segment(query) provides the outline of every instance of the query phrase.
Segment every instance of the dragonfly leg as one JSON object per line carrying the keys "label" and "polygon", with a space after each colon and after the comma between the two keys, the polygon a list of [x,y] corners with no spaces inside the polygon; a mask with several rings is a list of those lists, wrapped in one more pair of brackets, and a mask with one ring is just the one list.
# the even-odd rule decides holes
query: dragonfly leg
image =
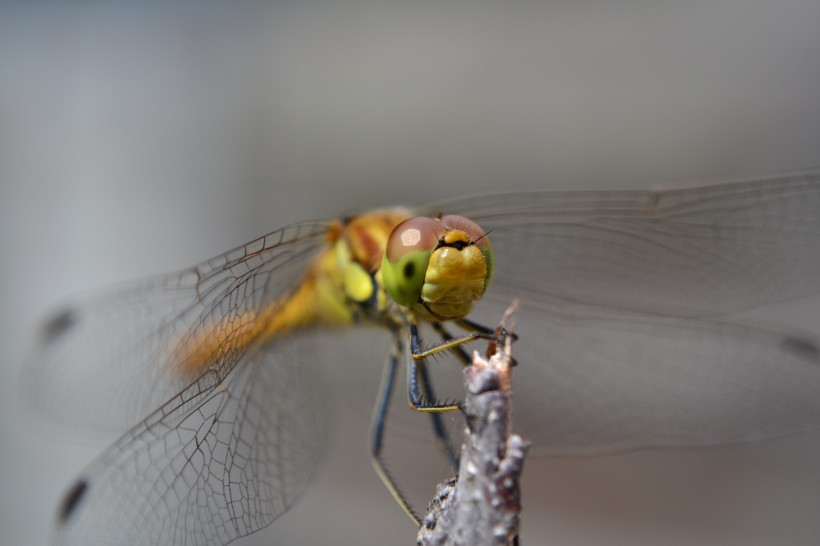
{"label": "dragonfly leg", "polygon": [[481,332],[474,331],[457,338],[443,339],[442,342],[426,350],[421,350],[421,341],[418,332],[418,327],[414,324],[410,324],[411,336],[411,356],[414,361],[418,362],[423,360],[428,357],[443,351],[453,350],[465,344],[478,339],[489,339],[493,337],[492,333],[488,334]]}
{"label": "dragonfly leg", "polygon": [[459,338],[451,341],[445,341],[441,344],[426,351],[421,351],[417,326],[413,324],[410,328],[411,332],[411,357],[408,363],[408,400],[412,409],[423,412],[437,413],[460,410],[461,406],[457,403],[440,403],[421,394],[422,383],[426,384],[425,390],[429,389],[429,381],[424,381],[426,374],[423,368],[424,364],[424,358],[433,354],[456,347],[478,338],[479,334],[471,334],[463,338]]}
{"label": "dragonfly leg", "polygon": [[[513,341],[518,341],[518,336],[515,332],[510,332],[503,328],[499,331],[496,330],[470,320],[465,318],[454,321],[458,326],[465,330],[482,334],[480,337],[490,338],[511,336]],[[517,366],[517,361],[513,358],[511,362],[511,366]],[[452,336],[449,336],[449,339],[456,339]],[[468,360],[467,365],[472,364]],[[462,348],[460,353],[464,353]],[[439,325],[443,330],[443,326]],[[446,334],[442,334],[443,338]]]}
{"label": "dragonfly leg", "polygon": [[[452,349],[455,355],[464,366],[468,366],[472,363],[471,358],[460,344]],[[432,326],[437,333],[441,336],[442,340],[448,342],[456,339],[441,323],[433,322]]]}
{"label": "dragonfly leg", "polygon": [[[497,336],[498,334],[494,328],[490,328],[479,323],[470,320],[466,318],[462,318],[455,321],[455,323],[465,330],[480,333],[489,336]],[[518,336],[513,332],[507,332],[506,329],[502,329],[501,335],[504,336],[510,335],[514,341],[518,341]]]}
{"label": "dragonfly leg", "polygon": [[517,334],[509,332],[505,329],[493,330],[462,318],[455,323],[469,332],[462,337],[453,337],[441,324],[433,323],[433,328],[443,337],[441,342],[425,350],[421,350],[421,343],[416,325],[411,323],[411,356],[414,361],[422,361],[426,358],[444,351],[453,351],[462,363],[469,365],[472,361],[461,346],[477,339],[493,340],[497,342],[510,335],[514,341],[518,339]]}
{"label": "dragonfly leg", "polygon": [[398,334],[394,331],[394,342],[383,372],[377,403],[374,409],[371,425],[371,438],[370,455],[375,471],[393,497],[416,525],[420,525],[420,520],[399,488],[395,480],[386,468],[382,454],[384,442],[384,432],[390,400],[395,382],[396,372],[400,356],[403,352],[403,346]]}
{"label": "dragonfly leg", "polygon": [[[459,465],[459,456],[453,448],[449,434],[443,422],[441,413],[437,412],[429,412],[434,434],[439,448],[443,452],[450,462],[454,470],[457,470]],[[422,364],[418,368],[419,373],[424,394],[427,400],[436,400],[432,386],[426,367]],[[415,366],[415,363],[410,364]]]}

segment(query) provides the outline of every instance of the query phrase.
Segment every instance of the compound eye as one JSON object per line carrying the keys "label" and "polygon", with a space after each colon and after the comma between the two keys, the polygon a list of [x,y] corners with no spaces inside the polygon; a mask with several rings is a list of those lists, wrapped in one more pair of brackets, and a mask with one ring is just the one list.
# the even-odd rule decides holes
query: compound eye
{"label": "compound eye", "polygon": [[485,231],[473,221],[464,217],[456,215],[446,215],[441,217],[441,223],[445,226],[446,230],[459,230],[466,233],[471,242],[475,244],[478,248],[483,250],[490,247],[490,243]]}
{"label": "compound eye", "polygon": [[385,289],[395,301],[405,306],[410,306],[419,301],[429,260],[441,237],[446,230],[441,221],[424,217],[416,217],[404,221],[395,227],[389,236],[382,266],[382,275]]}
{"label": "compound eye", "polygon": [[426,217],[415,217],[404,221],[395,227],[388,238],[386,253],[388,261],[396,263],[409,253],[420,251],[432,252],[436,246],[445,229],[440,221]]}

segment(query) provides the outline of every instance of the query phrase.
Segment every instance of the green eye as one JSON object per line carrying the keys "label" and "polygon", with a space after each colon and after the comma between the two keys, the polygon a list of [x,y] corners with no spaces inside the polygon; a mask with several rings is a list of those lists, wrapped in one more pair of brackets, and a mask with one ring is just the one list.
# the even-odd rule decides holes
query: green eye
{"label": "green eye", "polygon": [[396,226],[390,235],[382,263],[382,276],[385,290],[398,303],[405,306],[411,306],[419,301],[429,261],[441,235],[445,230],[439,221],[430,218],[416,217],[407,220]]}
{"label": "green eye", "polygon": [[417,251],[407,255],[394,264],[389,263],[385,255],[382,266],[384,285],[385,289],[396,302],[405,306],[410,306],[419,301],[427,267],[432,252]]}

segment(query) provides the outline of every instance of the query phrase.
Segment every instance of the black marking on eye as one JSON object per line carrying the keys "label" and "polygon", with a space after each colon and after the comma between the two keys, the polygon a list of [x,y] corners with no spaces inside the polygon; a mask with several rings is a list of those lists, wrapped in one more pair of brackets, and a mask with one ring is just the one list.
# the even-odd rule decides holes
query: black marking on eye
{"label": "black marking on eye", "polygon": [[800,357],[804,358],[808,360],[817,361],[820,357],[820,348],[817,344],[810,340],[792,336],[786,336],[781,342],[781,348]]}
{"label": "black marking on eye", "polygon": [[64,310],[56,314],[43,325],[42,333],[46,341],[51,341],[61,336],[73,326],[77,321],[77,317],[71,309],[64,309]]}
{"label": "black marking on eye", "polygon": [[89,486],[87,481],[84,478],[75,483],[73,487],[68,492],[63,499],[58,514],[58,521],[61,525],[66,523],[72,516],[80,503],[88,491]]}
{"label": "black marking on eye", "polygon": [[412,262],[408,261],[405,265],[403,271],[405,278],[410,279],[414,276],[415,272],[415,264]]}

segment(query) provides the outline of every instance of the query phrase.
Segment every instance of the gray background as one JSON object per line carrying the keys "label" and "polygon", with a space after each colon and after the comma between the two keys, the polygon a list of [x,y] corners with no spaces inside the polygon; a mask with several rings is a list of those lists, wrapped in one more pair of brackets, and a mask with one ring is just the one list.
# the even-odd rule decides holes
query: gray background
{"label": "gray background", "polygon": [[[820,5],[814,0],[635,1],[486,3],[340,1],[223,5],[215,3],[14,3],[0,6],[0,463],[0,543],[44,545],[57,501],[76,473],[104,447],[56,439],[31,424],[18,394],[20,372],[39,320],[63,298],[93,287],[190,265],[290,222],[385,204],[420,202],[461,193],[530,188],[632,188],[665,187],[814,167],[820,162]],[[711,477],[739,468],[727,453],[664,456],[630,455],[587,461],[534,462],[525,494],[527,543],[770,543],[788,536],[790,544],[818,542],[814,513],[820,490],[806,486],[815,473],[781,476],[742,475],[740,491],[720,506],[750,503],[736,512],[704,509],[727,491],[710,489]],[[411,544],[415,532],[376,479],[366,458],[366,425],[341,409],[339,438],[316,484],[292,513],[242,544]],[[655,495],[674,487],[670,502],[660,503]],[[672,487],[663,480],[686,475]]]}

